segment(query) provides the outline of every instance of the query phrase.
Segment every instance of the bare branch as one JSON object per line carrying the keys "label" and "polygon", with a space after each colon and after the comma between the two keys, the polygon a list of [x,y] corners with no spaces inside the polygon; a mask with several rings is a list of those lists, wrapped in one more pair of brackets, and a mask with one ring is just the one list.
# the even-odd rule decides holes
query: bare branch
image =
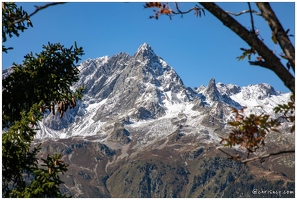
{"label": "bare branch", "polygon": [[36,6],[35,5],[36,9],[34,12],[27,16],[23,18],[17,20],[12,23],[14,24],[19,23],[24,21],[30,19],[30,17],[31,17],[39,11],[44,9],[50,6],[52,6],[60,4],[64,4],[67,2],[52,2],[54,3],[49,3],[42,6]]}
{"label": "bare branch", "polygon": [[250,65],[255,65],[260,66],[266,68],[270,69],[269,68],[269,67],[265,61],[249,61]]}
{"label": "bare branch", "polygon": [[295,150],[284,150],[280,151],[273,153],[268,154],[261,156],[256,157],[240,161],[243,163],[251,162],[252,161],[257,160],[261,160],[265,158],[269,158],[267,157],[278,155],[290,153],[295,153]]}
{"label": "bare branch", "polygon": [[175,6],[178,12],[176,12],[172,11],[172,14],[177,14],[175,15],[180,14],[181,15],[189,13],[192,11],[202,10],[204,9],[197,6],[194,7],[189,9],[190,10],[184,11],[182,11],[180,10],[177,2],[175,2]]}
{"label": "bare branch", "polygon": [[252,29],[252,33],[256,34],[255,33],[254,23],[253,16],[251,10],[251,6],[249,1],[248,3],[250,14],[251,21]]}
{"label": "bare branch", "polygon": [[182,11],[180,10],[177,2],[174,3],[176,8],[178,12],[174,12],[174,11],[171,13],[176,14],[182,14],[180,15],[186,14],[194,10],[195,8],[196,7],[191,8],[187,11]]}
{"label": "bare branch", "polygon": [[276,152],[267,154],[260,156],[255,157],[248,159],[242,160],[242,158],[240,156],[236,155],[235,156],[223,150],[222,148],[218,147],[217,149],[219,150],[228,156],[229,156],[229,160],[230,159],[241,162],[242,163],[246,163],[251,162],[257,160],[264,160],[262,159],[267,158],[269,157],[278,155],[291,153],[295,153],[295,150],[283,150]]}
{"label": "bare branch", "polygon": [[262,3],[258,2],[256,4],[261,12],[264,19],[266,20],[275,36],[285,55],[287,56],[290,63],[295,74],[295,49],[290,40],[288,36],[277,17],[270,6],[269,3]]}
{"label": "bare branch", "polygon": [[244,10],[238,13],[231,12],[229,11],[224,11],[227,13],[231,15],[237,16],[248,13],[253,13],[259,16],[261,16],[261,13],[258,12],[254,10]]}
{"label": "bare branch", "polygon": [[229,156],[229,159],[237,161],[240,161],[241,158],[237,156],[234,156],[225,151],[221,148],[218,147],[217,149],[219,150],[228,156]]}

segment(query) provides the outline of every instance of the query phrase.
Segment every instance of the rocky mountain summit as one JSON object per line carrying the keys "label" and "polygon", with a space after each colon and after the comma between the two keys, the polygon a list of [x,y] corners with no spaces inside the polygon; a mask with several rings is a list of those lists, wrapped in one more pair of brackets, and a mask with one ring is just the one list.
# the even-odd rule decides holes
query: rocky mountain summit
{"label": "rocky mountain summit", "polygon": [[[234,118],[232,108],[240,109],[244,107],[247,114],[264,112],[273,115],[272,109],[278,104],[282,104],[288,101],[290,94],[275,91],[273,87],[263,83],[242,87],[232,84],[216,83],[216,79],[211,79],[207,86],[201,86],[193,89],[185,86],[182,80],[172,67],[153,51],[152,47],[144,42],[132,56],[122,52],[111,57],[106,56],[94,59],[85,60],[79,65],[80,75],[79,81],[75,83],[74,88],[84,85],[86,89],[82,100],[77,102],[75,109],[68,109],[61,119],[49,112],[45,114],[36,137],[36,142],[43,141],[41,156],[45,156],[49,153],[61,153],[65,162],[70,164],[69,170],[62,179],[66,182],[62,187],[64,193],[70,194],[74,197],[279,197],[272,194],[262,194],[254,196],[252,192],[254,188],[263,190],[269,185],[267,189],[290,190],[295,187],[294,156],[276,157],[265,162],[244,166],[240,163],[228,160],[225,155],[215,149],[219,145],[220,137],[228,134],[230,130],[228,122]],[[279,148],[290,147],[294,146],[294,135],[287,133],[281,134],[271,133],[264,151],[271,152]],[[8,71],[2,74],[7,75]]]}
{"label": "rocky mountain summit", "polygon": [[[73,136],[109,135],[105,129],[115,123],[121,123],[128,128],[147,123],[156,123],[177,118],[184,115],[183,122],[190,122],[191,126],[190,132],[198,132],[203,128],[199,125],[201,120],[196,120],[197,117],[202,120],[206,116],[200,112],[203,110],[213,110],[214,116],[217,115],[222,127],[226,125],[227,121],[230,117],[230,106],[239,109],[243,106],[248,107],[253,110],[256,106],[269,104],[271,108],[279,103],[284,103],[288,98],[289,94],[282,94],[274,90],[272,86],[265,84],[250,85],[246,87],[241,87],[231,84],[226,85],[221,83],[216,84],[215,79],[211,79],[206,87],[202,86],[195,90],[185,86],[177,73],[159,56],[155,54],[153,50],[148,44],[144,43],[137,50],[133,56],[127,54],[122,52],[111,57],[106,56],[94,59],[89,59],[81,63],[79,67],[80,71],[80,80],[73,86],[74,88],[84,85],[86,89],[82,100],[75,109],[69,110],[66,112],[62,119],[50,113],[47,114],[41,124],[42,128],[37,138],[41,139],[48,138],[67,138]],[[171,130],[160,133],[155,133],[160,134],[169,135]],[[210,134],[212,138],[217,138],[217,134]],[[268,108],[267,112],[272,112]],[[174,123],[171,127],[175,127]],[[200,130],[196,130],[198,126]]]}

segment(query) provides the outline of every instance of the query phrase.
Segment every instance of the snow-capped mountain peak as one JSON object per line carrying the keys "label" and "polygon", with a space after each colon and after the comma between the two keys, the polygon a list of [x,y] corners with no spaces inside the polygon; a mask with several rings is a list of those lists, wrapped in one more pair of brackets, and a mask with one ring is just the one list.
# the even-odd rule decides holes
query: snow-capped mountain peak
{"label": "snow-capped mountain peak", "polygon": [[[142,44],[133,57],[123,53],[117,54],[111,57],[102,57],[95,59],[89,59],[83,62],[79,67],[81,71],[80,79],[74,86],[74,88],[84,84],[86,91],[83,100],[80,105],[79,109],[71,114],[72,118],[77,118],[77,114],[90,116],[93,121],[107,122],[111,119],[129,118],[135,122],[140,120],[155,119],[164,116],[169,110],[168,106],[179,103],[192,101],[193,97],[190,90],[185,87],[181,79],[175,71],[166,62],[156,55],[148,44]],[[46,117],[44,123],[48,128],[52,128],[56,130],[71,126],[74,119],[70,120],[64,120],[65,123],[54,122],[51,120],[60,120]],[[92,107],[91,111],[88,107]],[[97,106],[92,105],[97,103]],[[75,128],[77,131],[79,128]]]}
{"label": "snow-capped mountain peak", "polygon": [[149,44],[145,43],[142,43],[144,44],[140,45],[136,52],[137,53],[148,51],[149,51],[153,52],[153,50]]}
{"label": "snow-capped mountain peak", "polygon": [[[288,100],[290,94],[284,94],[277,92],[269,84],[260,84],[241,87],[231,84],[216,83],[213,77],[206,86],[201,86],[194,90],[185,86],[182,80],[172,67],[167,64],[161,57],[156,54],[148,44],[144,42],[137,50],[133,56],[124,53],[85,60],[79,65],[80,79],[73,85],[74,89],[82,85],[86,88],[82,101],[78,101],[76,109],[68,109],[61,119],[48,112],[40,124],[41,129],[36,138],[65,138],[75,136],[83,136],[98,135],[109,138],[111,132],[110,128],[115,122],[132,131],[142,126],[145,131],[149,126],[156,127],[148,130],[139,140],[147,138],[156,138],[170,134],[181,125],[188,128],[182,129],[185,133],[198,134],[198,137],[205,137],[215,141],[219,138],[213,130],[215,120],[222,128],[230,117],[230,106],[239,109],[246,106],[252,111],[256,105],[266,106],[265,111],[270,112],[274,106]],[[169,127],[164,129],[159,127]],[[135,139],[139,136],[134,135]]]}
{"label": "snow-capped mountain peak", "polygon": [[242,88],[243,97],[245,100],[253,98],[257,99],[261,99],[262,100],[265,98],[270,97],[273,95],[279,95],[280,93],[275,91],[275,89],[271,86],[269,84],[263,83],[259,83],[261,84],[252,84]]}
{"label": "snow-capped mountain peak", "polygon": [[[289,99],[290,93],[285,94],[275,91],[273,87],[263,83],[241,87],[233,84],[217,83],[213,77],[206,86],[202,85],[193,89],[185,86],[182,80],[172,67],[156,54],[148,44],[143,43],[132,56],[122,52],[114,55],[85,60],[77,67],[80,71],[79,80],[72,86],[74,90],[84,84],[85,89],[82,100],[78,101],[75,108],[66,110],[61,119],[57,107],[55,115],[46,109],[34,142],[39,143],[42,139],[41,157],[49,154],[60,153],[63,160],[70,165],[70,176],[64,176],[63,192],[74,194],[78,197],[131,197],[180,197],[188,191],[187,197],[202,197],[202,190],[206,189],[208,193],[218,195],[232,189],[232,183],[227,187],[226,181],[242,171],[241,166],[226,159],[225,155],[220,155],[216,147],[220,145],[221,138],[229,135],[232,127],[227,123],[235,119],[232,107],[239,109],[244,108],[244,115],[265,113],[274,116],[273,108],[278,104],[285,104]],[[279,181],[282,173],[290,167],[290,173],[284,174],[284,181],[289,180],[287,174],[291,174],[294,181],[294,155],[285,159],[279,158],[267,159],[265,166],[270,169],[264,172],[262,164],[260,168],[255,169],[267,174],[274,180],[276,175]],[[281,126],[284,134],[268,133],[270,143],[265,143],[265,149],[267,153],[274,152],[278,149],[288,149],[294,146],[294,134],[287,134],[286,130],[292,125],[287,123]],[[225,188],[222,192],[216,193],[218,187],[209,189],[209,184],[204,184],[197,177],[207,178],[206,183],[215,179]],[[264,179],[260,177],[253,176],[254,182],[247,183],[252,186],[256,183],[262,184]],[[3,78],[7,77],[13,70],[3,70]],[[216,176],[205,177],[210,169]],[[244,180],[249,180],[252,174],[246,174]],[[285,169],[274,174],[274,169]],[[230,175],[230,169],[237,172]],[[294,182],[289,188],[294,189]],[[231,150],[236,151],[241,149],[233,148]],[[217,170],[218,165],[224,167]]]}
{"label": "snow-capped mountain peak", "polygon": [[140,45],[138,49],[137,50],[134,55],[135,59],[136,60],[140,60],[138,61],[144,62],[145,60],[156,59],[158,57],[153,50],[149,44],[145,43],[141,45]]}

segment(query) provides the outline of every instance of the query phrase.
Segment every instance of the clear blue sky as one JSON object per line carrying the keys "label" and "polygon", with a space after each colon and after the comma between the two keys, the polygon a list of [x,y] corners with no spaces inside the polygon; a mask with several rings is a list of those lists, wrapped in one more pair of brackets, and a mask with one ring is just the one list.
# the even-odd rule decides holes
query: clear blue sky
{"label": "clear blue sky", "polygon": [[[206,16],[198,18],[192,13],[182,16],[174,16],[171,21],[167,16],[163,16],[158,20],[148,18],[153,14],[152,9],[144,9],[144,3],[101,3],[97,2],[81,3],[76,2],[50,7],[35,14],[31,19],[34,27],[27,30],[18,37],[9,38],[5,45],[15,47],[7,54],[2,52],[2,69],[9,67],[14,62],[21,64],[24,56],[29,52],[40,53],[43,44],[59,42],[69,48],[76,41],[78,45],[84,48],[85,54],[81,59],[96,58],[106,55],[110,56],[124,51],[132,56],[139,46],[145,42],[151,46],[157,55],[161,56],[167,63],[175,69],[187,86],[193,87],[207,84],[211,78],[215,78],[216,82],[229,83],[245,86],[249,84],[266,83],[270,84],[278,90],[285,92],[289,91],[274,73],[265,69],[255,66],[249,66],[247,59],[239,61],[235,58],[242,54],[241,47],[248,48],[247,44],[215,18],[206,10]],[[295,35],[295,2],[289,3],[270,3],[282,23],[285,30],[290,28],[290,33]],[[271,31],[264,20],[258,16],[254,16],[255,25],[264,40],[272,50],[275,50],[277,54],[281,53],[280,47],[273,44],[271,37]],[[247,3],[217,3],[225,10],[237,12],[248,9]],[[19,3],[29,14],[35,10],[34,5],[44,5],[45,3]],[[249,28],[251,28],[249,14],[244,14],[235,18]],[[186,10],[196,3],[180,3],[180,8]],[[257,9],[253,2],[252,9]]]}

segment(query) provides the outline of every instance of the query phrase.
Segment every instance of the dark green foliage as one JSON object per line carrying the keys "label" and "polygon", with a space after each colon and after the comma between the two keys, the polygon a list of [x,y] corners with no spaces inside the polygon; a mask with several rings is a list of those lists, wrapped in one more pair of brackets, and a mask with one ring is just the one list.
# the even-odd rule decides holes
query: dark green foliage
{"label": "dark green foliage", "polygon": [[[42,166],[46,167],[44,168],[36,168],[33,172],[34,179],[24,188],[20,188],[20,190],[17,188],[12,191],[10,195],[12,197],[36,198],[45,198],[43,197],[52,198],[65,197],[65,196],[61,194],[60,190],[59,185],[63,183],[60,179],[59,174],[59,173],[63,173],[67,170],[67,166],[69,165],[65,165],[61,159],[61,155],[56,154],[52,157],[48,155],[46,159],[41,159],[44,163]],[[24,174],[27,175],[29,174]]]}
{"label": "dark green foliage", "polygon": [[[22,11],[22,7],[18,7],[15,3],[6,2],[2,2],[2,42],[6,42],[7,40],[7,34],[10,38],[14,35],[18,37],[19,35],[19,31],[23,32],[25,30],[30,26],[33,27],[32,23],[28,17],[28,13],[23,10]],[[13,48],[11,47],[6,48],[5,46],[2,46],[2,51],[6,52],[7,54],[7,50],[11,50]],[[25,21],[27,22],[27,26],[25,25]],[[20,20],[22,19],[27,19],[25,20]]]}
{"label": "dark green foliage", "polygon": [[[12,68],[13,72],[2,81],[2,129],[4,129],[2,136],[2,197],[64,197],[60,191],[60,186],[63,182],[60,179],[59,175],[67,171],[68,165],[61,160],[61,155],[55,154],[44,159],[39,160],[37,156],[41,149],[40,145],[32,145],[38,125],[43,116],[43,108],[49,108],[50,102],[60,100],[68,100],[81,99],[83,90],[83,86],[76,91],[71,91],[70,86],[78,80],[79,70],[75,67],[83,53],[83,49],[74,44],[74,47],[66,48],[59,43],[55,44],[48,43],[40,54],[35,54],[31,53],[26,55],[23,64],[19,65],[14,63]],[[3,42],[7,41],[7,34],[10,38],[14,35],[19,36],[19,31],[23,32],[26,28],[24,22],[27,21],[27,26],[32,26],[27,13],[13,3],[2,3],[2,34]],[[7,52],[8,49],[3,46],[1,50]]]}
{"label": "dark green foliage", "polygon": [[[62,183],[59,179],[58,173],[67,171],[66,165],[61,162],[59,155],[49,157],[44,161],[46,168],[39,168],[37,154],[41,150],[40,145],[30,148],[30,146],[34,138],[35,131],[32,127],[36,122],[42,118],[42,113],[40,113],[38,104],[34,104],[26,115],[24,111],[21,115],[22,117],[21,121],[16,121],[8,130],[8,131],[2,134],[2,195],[5,197],[59,197],[60,195],[58,186]],[[32,116],[35,116],[35,120],[32,120]],[[29,182],[25,180],[32,180]]]}
{"label": "dark green foliage", "polygon": [[34,56],[32,52],[26,55],[22,65],[14,64],[13,68],[14,72],[2,81],[3,88],[2,92],[3,98],[2,114],[3,120],[3,127],[8,127],[16,120],[20,120],[21,118],[20,112],[24,111],[28,112],[33,104],[42,101],[47,105],[50,105],[50,102],[56,100],[69,99],[70,102],[72,96],[81,97],[81,89],[74,94],[70,89],[71,85],[78,80],[79,71],[74,63],[76,63],[80,60],[79,56],[83,55],[82,47],[78,48],[75,42],[75,47],[66,48],[60,44],[49,44],[46,46],[44,45],[41,53]]}

